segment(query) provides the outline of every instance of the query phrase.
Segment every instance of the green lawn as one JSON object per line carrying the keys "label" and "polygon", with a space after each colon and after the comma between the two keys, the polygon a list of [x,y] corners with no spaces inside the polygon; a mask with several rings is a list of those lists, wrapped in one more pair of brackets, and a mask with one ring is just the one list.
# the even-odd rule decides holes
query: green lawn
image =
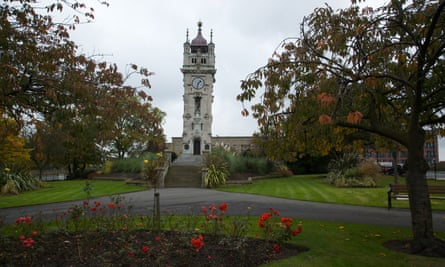
{"label": "green lawn", "polygon": [[[217,189],[222,191],[244,193],[264,195],[291,199],[311,201],[331,203],[347,204],[364,206],[387,207],[387,194],[388,184],[393,183],[393,177],[386,176],[378,180],[378,187],[374,188],[338,188],[325,182],[325,175],[299,175],[289,177],[254,180],[252,184],[237,186],[228,186]],[[438,210],[445,210],[445,200],[432,200],[433,209]],[[408,201],[400,200],[392,200],[393,208],[408,208]],[[432,184],[441,184],[445,185],[445,181],[428,181]],[[404,183],[404,178],[399,178],[399,183]]]}
{"label": "green lawn", "polygon": [[[46,187],[33,191],[21,193],[20,195],[0,195],[0,208],[21,206],[59,202],[66,201],[87,199],[87,195],[84,189],[86,184],[86,180],[70,180],[66,181],[54,181],[45,183]],[[92,180],[93,189],[91,191],[91,197],[95,197],[112,195],[145,190],[148,188],[135,185],[129,185],[122,181]]]}
{"label": "green lawn", "polygon": [[[406,240],[411,238],[411,233],[410,229],[365,225],[334,223],[321,221],[307,220],[303,220],[303,232],[291,242],[311,248],[310,250],[297,256],[268,264],[267,267],[281,267],[285,266],[300,267],[326,266],[333,267],[372,267],[376,266],[383,267],[404,267],[445,266],[445,259],[435,258],[429,258],[399,253],[390,250],[383,246],[383,243],[390,240]],[[445,237],[441,234],[441,238]]]}
{"label": "green lawn", "polygon": [[[340,222],[329,222],[310,220],[301,220],[304,232],[290,242],[308,247],[309,251],[291,258],[267,264],[267,266],[340,266],[358,266],[362,267],[381,266],[401,266],[445,266],[445,259],[428,258],[394,252],[381,245],[387,240],[405,240],[411,238],[411,229],[367,225],[347,224]],[[303,175],[284,178],[280,178],[261,180],[256,180],[253,184],[233,187],[227,187],[220,189],[225,191],[261,194],[292,199],[342,203],[348,204],[378,206],[386,206],[386,185],[391,182],[393,178],[385,178],[379,182],[380,188],[360,189],[336,188],[325,183],[323,175]],[[86,193],[82,190],[85,186],[85,180],[77,180],[73,181],[61,181],[48,183],[46,188],[16,196],[0,196],[0,207],[7,207],[72,200],[86,199]],[[143,187],[127,185],[124,182],[93,180],[92,197],[136,191],[146,189]],[[407,206],[406,201],[394,201],[395,206]],[[440,202],[435,205],[433,201],[434,208],[444,208],[445,203]],[[438,233],[439,238],[445,239],[445,233]],[[257,218],[250,218],[255,226]]]}

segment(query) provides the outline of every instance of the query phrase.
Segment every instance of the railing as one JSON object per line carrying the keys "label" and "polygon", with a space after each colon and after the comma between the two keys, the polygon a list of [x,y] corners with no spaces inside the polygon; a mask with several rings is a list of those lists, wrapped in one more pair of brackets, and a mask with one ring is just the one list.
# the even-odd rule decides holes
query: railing
{"label": "railing", "polygon": [[66,180],[67,178],[68,172],[67,174],[66,170],[60,169],[54,169],[52,170],[43,170],[41,173],[37,170],[31,172],[33,176],[38,177],[36,178],[41,178],[42,181],[53,181]]}

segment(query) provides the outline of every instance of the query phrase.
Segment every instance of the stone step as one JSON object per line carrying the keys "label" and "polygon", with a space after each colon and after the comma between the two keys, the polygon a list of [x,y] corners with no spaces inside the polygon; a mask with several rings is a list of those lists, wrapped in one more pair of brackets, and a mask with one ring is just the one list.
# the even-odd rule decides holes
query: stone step
{"label": "stone step", "polygon": [[181,154],[173,163],[173,165],[184,166],[201,166],[202,162],[202,156],[200,155],[189,155]]}
{"label": "stone step", "polygon": [[188,187],[197,188],[201,187],[201,166],[181,165],[171,165],[167,175],[164,182],[165,187]]}

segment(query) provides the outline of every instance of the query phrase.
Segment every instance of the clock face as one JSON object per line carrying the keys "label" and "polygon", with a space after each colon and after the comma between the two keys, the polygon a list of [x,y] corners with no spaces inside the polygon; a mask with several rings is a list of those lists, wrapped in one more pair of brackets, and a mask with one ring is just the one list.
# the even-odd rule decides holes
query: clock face
{"label": "clock face", "polygon": [[198,89],[200,89],[204,87],[204,80],[201,78],[195,78],[192,80],[192,84],[193,88]]}

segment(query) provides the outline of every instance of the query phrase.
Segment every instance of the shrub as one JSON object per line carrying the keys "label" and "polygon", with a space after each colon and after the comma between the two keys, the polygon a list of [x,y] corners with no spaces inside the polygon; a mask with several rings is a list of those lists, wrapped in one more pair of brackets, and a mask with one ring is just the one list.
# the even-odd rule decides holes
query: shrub
{"label": "shrub", "polygon": [[379,167],[373,162],[368,160],[364,160],[360,155],[353,153],[346,153],[341,156],[331,161],[329,165],[329,172],[327,178],[328,183],[332,184],[338,187],[375,187],[376,183],[375,179],[379,176]]}
{"label": "shrub", "polygon": [[286,166],[288,165],[283,164],[279,164],[275,172],[278,176],[287,177],[289,177],[293,175],[292,171]]}
{"label": "shrub", "polygon": [[215,165],[212,164],[208,169],[208,171],[205,178],[206,182],[206,186],[209,188],[214,188],[225,184],[229,173],[228,170],[224,167],[219,167],[219,168]]}
{"label": "shrub", "polygon": [[378,164],[374,161],[370,159],[368,159],[361,162],[358,167],[360,172],[361,173],[366,176],[368,176],[372,178],[377,178],[381,176],[381,170]]}
{"label": "shrub", "polygon": [[25,191],[30,191],[42,187],[42,183],[28,171],[22,168],[18,169],[13,169],[5,167],[0,172],[0,178],[1,194],[18,194]]}

